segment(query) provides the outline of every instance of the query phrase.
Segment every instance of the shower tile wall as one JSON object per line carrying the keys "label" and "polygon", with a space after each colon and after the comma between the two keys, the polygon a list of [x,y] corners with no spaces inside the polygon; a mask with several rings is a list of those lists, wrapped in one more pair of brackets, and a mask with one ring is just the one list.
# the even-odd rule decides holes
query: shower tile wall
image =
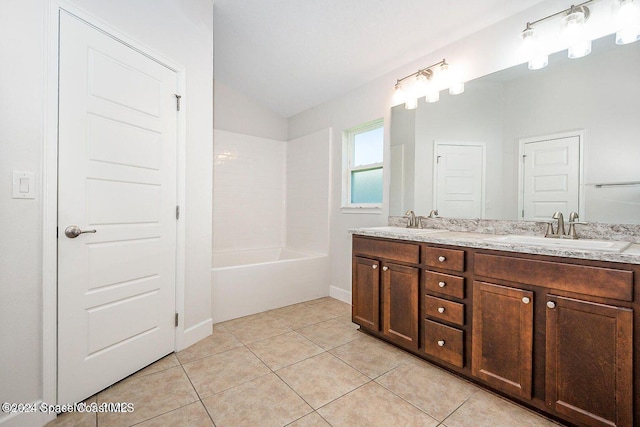
{"label": "shower tile wall", "polygon": [[286,185],[285,180],[286,142],[273,140],[219,130],[214,130],[213,232],[213,251],[226,251],[283,246],[285,233]]}
{"label": "shower tile wall", "polygon": [[288,247],[315,252],[328,253],[329,213],[328,209],[330,188],[329,166],[331,129],[327,128],[309,135],[304,136],[288,142],[287,151],[287,181],[286,242]]}

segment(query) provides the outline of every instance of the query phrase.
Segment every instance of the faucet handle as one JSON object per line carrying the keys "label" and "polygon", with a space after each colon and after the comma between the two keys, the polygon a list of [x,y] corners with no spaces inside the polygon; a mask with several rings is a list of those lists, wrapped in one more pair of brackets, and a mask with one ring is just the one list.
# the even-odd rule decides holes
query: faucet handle
{"label": "faucet handle", "polygon": [[568,219],[569,223],[574,222],[579,218],[579,216],[577,212],[573,211],[571,213],[570,211],[569,217]]}
{"label": "faucet handle", "polygon": [[570,239],[577,239],[579,238],[576,232],[575,225],[582,224],[589,224],[586,222],[581,222],[577,221],[573,220],[575,221],[570,221],[568,222],[569,226],[569,229],[566,237]]}
{"label": "faucet handle", "polygon": [[545,237],[551,237],[555,235],[555,232],[553,226],[553,222],[551,221],[547,221],[547,223],[546,221],[547,227],[544,238]]}

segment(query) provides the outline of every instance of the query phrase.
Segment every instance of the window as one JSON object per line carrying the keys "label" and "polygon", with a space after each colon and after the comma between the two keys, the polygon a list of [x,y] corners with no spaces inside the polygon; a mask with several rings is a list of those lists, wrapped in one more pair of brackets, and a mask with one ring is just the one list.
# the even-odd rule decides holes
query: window
{"label": "window", "polygon": [[383,147],[384,133],[383,120],[380,119],[345,131],[343,139],[344,178],[343,193],[343,208],[381,208],[383,193]]}

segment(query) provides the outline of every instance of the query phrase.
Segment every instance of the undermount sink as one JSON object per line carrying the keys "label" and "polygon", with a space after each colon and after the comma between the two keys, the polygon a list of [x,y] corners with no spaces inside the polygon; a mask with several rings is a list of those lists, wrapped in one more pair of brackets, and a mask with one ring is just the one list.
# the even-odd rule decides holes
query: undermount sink
{"label": "undermount sink", "polygon": [[385,226],[380,227],[375,227],[363,228],[363,230],[367,230],[376,232],[388,232],[418,235],[430,234],[435,233],[445,232],[448,230],[438,229],[431,229],[409,228],[405,227]]}
{"label": "undermount sink", "polygon": [[532,245],[542,247],[586,251],[622,252],[631,244],[630,242],[594,240],[586,239],[570,239],[548,238],[536,236],[516,235],[505,235],[507,236],[491,237],[484,240],[499,243],[525,245]]}

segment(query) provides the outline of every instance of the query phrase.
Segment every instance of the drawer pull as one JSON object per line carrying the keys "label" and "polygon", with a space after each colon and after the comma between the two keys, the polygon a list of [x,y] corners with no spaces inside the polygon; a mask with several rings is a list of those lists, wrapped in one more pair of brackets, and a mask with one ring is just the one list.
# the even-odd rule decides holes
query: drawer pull
{"label": "drawer pull", "polygon": [[443,340],[438,340],[437,342],[438,346],[443,347],[445,345],[445,341]]}
{"label": "drawer pull", "polygon": [[379,266],[375,264],[373,265],[372,266],[373,269],[377,269],[378,267]]}
{"label": "drawer pull", "polygon": [[548,308],[553,309],[557,306],[556,305],[555,302],[551,301],[548,301],[546,305],[547,305]]}
{"label": "drawer pull", "polygon": [[446,282],[442,281],[441,280],[438,284],[438,285],[440,288],[444,288],[446,286]]}
{"label": "drawer pull", "polygon": [[522,301],[525,304],[529,304],[530,302],[530,298],[528,297],[524,297],[523,296]]}
{"label": "drawer pull", "polygon": [[443,313],[445,312],[445,308],[443,307],[439,307],[437,310],[438,312],[442,314]]}
{"label": "drawer pull", "polygon": [[383,266],[382,270],[383,268],[383,271],[387,271],[389,268],[387,266]]}
{"label": "drawer pull", "polygon": [[438,259],[439,262],[443,262],[446,261],[446,257],[444,256],[439,256]]}

